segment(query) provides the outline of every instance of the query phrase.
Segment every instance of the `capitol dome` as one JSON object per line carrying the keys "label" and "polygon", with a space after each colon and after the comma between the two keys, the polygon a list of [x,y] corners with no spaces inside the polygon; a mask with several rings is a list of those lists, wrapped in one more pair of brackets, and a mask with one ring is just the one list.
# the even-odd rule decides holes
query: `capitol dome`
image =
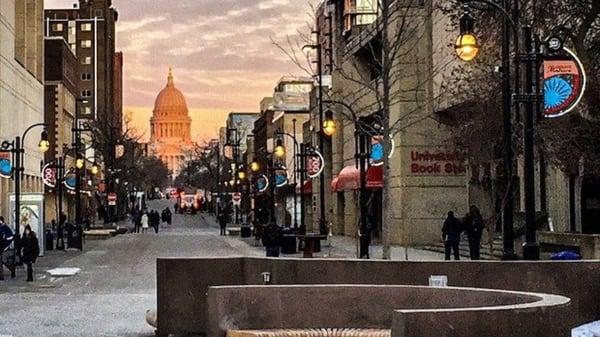
{"label": "capitol dome", "polygon": [[174,79],[170,68],[166,87],[157,95],[153,112],[155,117],[160,117],[188,115],[188,110],[185,98],[181,91],[176,88],[174,84]]}
{"label": "capitol dome", "polygon": [[153,114],[150,120],[151,128],[150,150],[153,155],[162,160],[173,174],[174,177],[179,174],[184,158],[184,153],[190,149],[192,144],[191,137],[191,119],[188,113],[188,109],[185,98],[182,92],[175,87],[171,68],[169,71],[166,88],[161,90],[156,99]]}

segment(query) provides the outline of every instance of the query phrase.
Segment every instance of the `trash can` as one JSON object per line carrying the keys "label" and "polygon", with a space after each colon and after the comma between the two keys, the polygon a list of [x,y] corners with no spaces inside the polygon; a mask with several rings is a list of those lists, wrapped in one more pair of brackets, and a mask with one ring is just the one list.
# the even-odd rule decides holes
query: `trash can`
{"label": "trash can", "polygon": [[71,249],[75,249],[82,250],[83,248],[83,231],[81,225],[66,224],[67,240],[67,248]]}
{"label": "trash can", "polygon": [[250,225],[246,224],[245,224],[241,226],[241,237],[244,238],[248,238],[252,236],[252,228]]}
{"label": "trash can", "polygon": [[45,250],[49,251],[54,250],[54,236],[52,230],[48,229],[47,231],[46,229],[45,240]]}
{"label": "trash can", "polygon": [[297,236],[295,232],[291,229],[284,229],[282,232],[282,239],[281,243],[282,253],[285,254],[294,254],[297,252],[296,249],[296,238]]}

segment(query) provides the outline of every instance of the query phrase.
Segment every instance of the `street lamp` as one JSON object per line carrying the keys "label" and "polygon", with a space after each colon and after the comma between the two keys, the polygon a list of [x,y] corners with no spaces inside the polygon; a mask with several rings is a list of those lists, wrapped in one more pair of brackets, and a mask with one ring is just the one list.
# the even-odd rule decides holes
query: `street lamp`
{"label": "street lamp", "polygon": [[41,153],[45,153],[49,150],[50,146],[50,144],[48,138],[48,133],[45,129],[41,134],[41,139],[38,145],[38,147]]}
{"label": "street lamp", "polygon": [[250,164],[250,170],[254,173],[258,172],[259,170],[260,172],[260,164],[258,162],[254,161]]}
{"label": "street lamp", "polygon": [[275,156],[279,158],[281,158],[285,157],[286,153],[286,150],[284,146],[283,147],[283,143],[282,139],[277,139],[276,148],[275,146],[274,152]]}
{"label": "street lamp", "polygon": [[480,47],[477,40],[473,30],[475,21],[467,10],[460,19],[460,34],[456,41],[455,48],[457,54],[462,60],[466,61],[470,61],[474,59],[477,55],[479,51]]}
{"label": "street lamp", "polygon": [[92,175],[97,175],[99,173],[100,169],[96,162],[94,162],[91,168],[91,171]]}
{"label": "street lamp", "polygon": [[83,168],[85,163],[83,158],[77,158],[76,163],[76,167],[77,169],[81,169]]}
{"label": "street lamp", "polygon": [[325,114],[325,118],[323,122],[323,130],[324,134],[330,137],[334,135],[336,131],[336,124],[334,120],[333,119],[332,113],[329,109]]}
{"label": "street lamp", "polygon": [[240,170],[239,172],[238,170],[238,176],[239,180],[243,180],[246,179],[246,172],[244,170]]}

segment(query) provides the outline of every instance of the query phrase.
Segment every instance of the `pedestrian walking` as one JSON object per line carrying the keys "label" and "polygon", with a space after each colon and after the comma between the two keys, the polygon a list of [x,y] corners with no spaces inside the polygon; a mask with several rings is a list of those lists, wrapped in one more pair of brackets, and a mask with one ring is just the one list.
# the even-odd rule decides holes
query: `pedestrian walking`
{"label": "pedestrian walking", "polygon": [[[3,269],[4,269],[3,265],[4,261],[3,257],[5,251],[7,251],[14,238],[14,235],[12,231],[5,222],[4,217],[0,216],[0,280],[4,280]],[[7,267],[12,268],[8,264]]]}
{"label": "pedestrian walking", "polygon": [[442,230],[442,237],[444,242],[445,250],[445,260],[449,260],[453,251],[455,260],[460,260],[459,248],[460,242],[460,237],[462,230],[461,222],[457,219],[452,211],[449,211],[446,219],[444,222]]}
{"label": "pedestrian walking", "polygon": [[469,213],[465,217],[463,221],[467,234],[469,244],[470,256],[471,260],[480,260],[480,245],[482,237],[484,227],[484,221],[479,209],[475,205],[471,205]]}
{"label": "pedestrian walking", "polygon": [[262,241],[263,244],[266,248],[266,257],[279,257],[282,237],[282,231],[280,227],[276,223],[274,219],[272,219],[268,226],[264,230]]}
{"label": "pedestrian walking", "polygon": [[151,211],[151,215],[150,220],[151,220],[151,224],[155,231],[155,235],[159,233],[160,220],[160,216],[159,214],[156,210],[152,210],[154,211]]}
{"label": "pedestrian walking", "polygon": [[221,237],[226,235],[226,230],[227,224],[229,220],[229,212],[228,208],[223,208],[219,214],[218,220],[220,228],[220,233]]}
{"label": "pedestrian walking", "polygon": [[36,233],[31,229],[30,225],[26,225],[21,245],[22,251],[21,255],[23,260],[23,263],[26,264],[27,273],[27,277],[26,282],[33,282],[33,265],[36,261],[38,256],[39,256],[40,250],[38,239]]}
{"label": "pedestrian walking", "polygon": [[165,210],[166,216],[167,221],[166,221],[169,226],[171,226],[172,222],[172,214],[170,210],[171,209],[167,207]]}
{"label": "pedestrian walking", "polygon": [[147,212],[143,212],[142,217],[141,215],[140,221],[142,229],[142,233],[147,233],[147,231],[149,227],[149,217]]}

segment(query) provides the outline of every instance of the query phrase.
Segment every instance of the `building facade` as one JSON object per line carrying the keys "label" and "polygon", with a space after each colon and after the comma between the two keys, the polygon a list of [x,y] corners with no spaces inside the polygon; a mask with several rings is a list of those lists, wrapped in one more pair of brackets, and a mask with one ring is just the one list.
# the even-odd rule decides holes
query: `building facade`
{"label": "building facade", "polygon": [[[44,122],[44,75],[43,0],[8,0],[0,2],[0,141],[13,141],[17,136],[21,136],[30,125]],[[22,180],[22,191],[42,193],[43,189],[40,172],[40,163],[43,159],[43,155],[38,151],[38,145],[41,129],[34,129],[27,136],[24,142],[24,176]],[[8,221],[9,217],[9,195],[13,190],[13,180],[8,178],[0,178],[0,211]]]}
{"label": "building facade", "polygon": [[45,11],[45,36],[61,36],[67,42],[78,59],[80,83],[78,96],[86,101],[81,106],[81,117],[106,123],[107,128],[120,126],[122,122],[122,113],[119,109],[118,99],[115,99],[115,86],[118,90],[120,84],[115,84],[115,74],[119,73],[118,57],[115,56],[116,30],[116,23],[118,19],[118,13],[112,5],[112,0],[81,0],[71,9],[49,9]]}
{"label": "building facade", "polygon": [[[75,120],[79,79],[77,58],[65,40],[61,37],[45,37],[45,80],[44,88],[45,122],[48,126],[48,139],[51,145],[45,156],[45,163],[58,163],[57,158],[65,158],[64,167],[73,167],[75,154],[68,150],[74,142],[72,130]],[[58,189],[45,186],[45,211],[48,221],[59,220]],[[68,219],[74,219],[74,208],[68,205],[74,205],[68,193],[63,193],[62,208]]]}
{"label": "building facade", "polygon": [[170,69],[166,86],[158,95],[156,99],[152,117],[150,121],[151,130],[150,149],[151,154],[162,160],[167,166],[172,173],[173,178],[177,177],[181,170],[181,166],[185,160],[185,154],[192,149],[191,128],[191,120],[185,98],[181,91],[175,87],[173,74]]}

